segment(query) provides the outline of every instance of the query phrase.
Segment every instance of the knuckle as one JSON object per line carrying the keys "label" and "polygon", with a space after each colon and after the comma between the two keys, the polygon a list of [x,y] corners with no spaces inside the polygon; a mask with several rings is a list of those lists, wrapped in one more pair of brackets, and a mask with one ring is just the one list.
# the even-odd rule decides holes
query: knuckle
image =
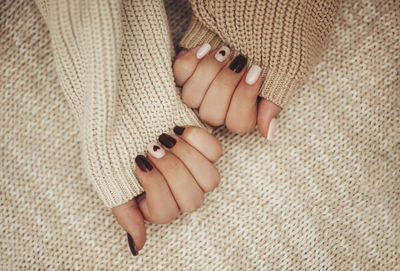
{"label": "knuckle", "polygon": [[185,104],[190,108],[196,108],[198,107],[194,98],[192,97],[194,96],[189,95],[188,92],[184,91],[182,93],[182,100],[184,103]]}
{"label": "knuckle", "polygon": [[187,72],[191,72],[193,68],[193,61],[189,58],[184,56],[175,60],[173,67],[173,68],[177,70],[178,69],[186,73]]}
{"label": "knuckle", "polygon": [[211,192],[216,188],[219,186],[220,182],[220,175],[218,174],[212,178],[209,179],[208,182],[206,182],[203,188],[205,192]]}
{"label": "knuckle", "polygon": [[182,211],[185,212],[192,212],[200,208],[202,204],[204,201],[204,195],[202,192],[196,199],[189,202],[190,203],[185,204],[184,208],[182,208]]}
{"label": "knuckle", "polygon": [[234,133],[237,134],[241,135],[249,131],[250,129],[251,131],[251,127],[249,127],[241,125],[233,124],[229,124],[231,125],[227,125],[228,130],[229,130]]}
{"label": "knuckle", "polygon": [[220,117],[219,114],[212,114],[209,110],[205,109],[201,110],[201,108],[199,114],[201,120],[208,124],[212,126],[219,126],[223,124],[224,124],[224,122],[223,118]]}
{"label": "knuckle", "polygon": [[235,121],[231,121],[231,120],[229,117],[226,122],[226,127],[232,132],[236,134],[242,135],[243,134],[250,131],[251,130],[255,127],[256,123],[255,119],[251,121],[245,121],[247,122],[242,121],[242,122]]}
{"label": "knuckle", "polygon": [[179,213],[177,210],[165,210],[162,212],[157,212],[157,214],[155,214],[155,219],[157,224],[166,224],[171,222],[177,218]]}

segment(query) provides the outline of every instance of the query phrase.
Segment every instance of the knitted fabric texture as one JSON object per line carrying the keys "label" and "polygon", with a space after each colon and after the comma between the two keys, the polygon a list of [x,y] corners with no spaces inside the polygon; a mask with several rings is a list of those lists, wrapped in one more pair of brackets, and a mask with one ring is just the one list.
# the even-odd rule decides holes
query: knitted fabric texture
{"label": "knitted fabric texture", "polygon": [[[267,144],[257,131],[241,135],[234,135],[222,127],[215,131],[224,146],[224,154],[218,164],[222,177],[221,185],[206,197],[203,206],[195,212],[181,215],[173,223],[166,225],[147,224],[147,242],[139,256],[134,258],[129,251],[125,233],[96,194],[87,179],[81,157],[82,135],[59,76],[47,26],[33,1],[12,0],[0,4],[0,265],[2,270],[336,270],[395,270],[399,267],[400,221],[400,127],[400,88],[399,67],[400,35],[399,8],[395,1],[368,1],[351,0],[343,2],[328,47],[307,81],[294,96],[291,103],[280,115],[274,141]],[[124,53],[134,77],[120,77],[120,83],[125,82],[130,94],[140,81],[148,96],[158,86],[174,82],[170,71],[165,72],[158,56],[165,55],[165,61],[171,66],[170,47],[159,47],[157,51],[142,50],[144,67],[134,64],[126,57],[143,46],[131,47],[128,42],[141,41],[153,36],[154,42],[169,41],[168,32],[159,20],[165,16],[163,5],[148,6],[151,1],[123,3],[129,26],[121,37],[126,40]],[[177,25],[190,15],[187,4],[171,0],[165,4],[172,25]],[[152,130],[149,123],[139,134],[130,135],[126,142],[133,144],[132,137],[144,137],[152,140],[146,129]],[[149,113],[168,102],[166,96],[160,105],[157,99]],[[175,30],[173,40],[179,40],[183,33]],[[145,79],[138,81],[138,74]],[[171,127],[167,124],[160,131]]]}
{"label": "knitted fabric texture", "polygon": [[341,0],[322,0],[314,1],[310,0],[281,1],[283,0],[262,1],[252,0],[238,1],[190,0],[194,13],[191,23],[180,44],[183,48],[191,48],[207,42],[211,44],[214,49],[223,45],[227,45],[234,50],[233,54],[242,54],[248,57],[248,65],[257,64],[262,68],[263,83],[259,95],[282,107],[286,107],[295,90],[303,83],[320,56],[328,40]]}
{"label": "knitted fabric texture", "polygon": [[[144,191],[134,174],[135,165],[134,158],[145,150],[145,146],[164,132],[170,132],[175,125],[201,125],[194,112],[182,104],[173,79],[170,66],[173,55],[173,48],[169,36],[168,23],[162,1],[136,1],[122,5],[117,1],[109,1],[73,0],[45,1],[39,0],[38,5],[49,28],[56,70],[65,95],[79,126],[82,143],[82,159],[89,178],[106,206],[111,207],[124,203]],[[161,14],[155,14],[153,10],[160,10]]]}

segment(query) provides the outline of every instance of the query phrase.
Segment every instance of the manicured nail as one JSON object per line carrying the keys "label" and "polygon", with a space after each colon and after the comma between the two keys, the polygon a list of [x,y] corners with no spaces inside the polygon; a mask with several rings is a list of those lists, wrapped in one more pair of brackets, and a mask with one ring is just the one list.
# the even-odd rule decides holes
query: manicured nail
{"label": "manicured nail", "polygon": [[203,58],[211,49],[211,45],[207,43],[205,43],[205,44],[201,46],[198,50],[196,54],[196,57],[199,59]]}
{"label": "manicured nail", "polygon": [[150,154],[154,157],[158,159],[162,158],[165,154],[165,151],[159,144],[155,143],[151,143],[147,145],[147,149]]}
{"label": "manicured nail", "polygon": [[175,126],[173,129],[174,133],[178,135],[182,135],[185,129],[184,127],[179,126]]}
{"label": "manicured nail", "polygon": [[161,144],[165,146],[165,147],[169,149],[173,147],[176,143],[176,140],[174,138],[167,134],[163,133],[163,134],[159,136],[159,140]]}
{"label": "manicured nail", "polygon": [[138,255],[138,251],[137,250],[133,239],[129,233],[127,233],[127,235],[129,247],[133,256],[137,256]]}
{"label": "manicured nail", "polygon": [[275,130],[276,123],[277,119],[276,118],[272,118],[270,122],[267,135],[267,139],[268,141],[272,141],[273,139],[274,134]]}
{"label": "manicured nail", "polygon": [[231,70],[237,73],[240,73],[246,65],[247,63],[247,58],[242,55],[238,55],[232,62],[229,67]]}
{"label": "manicured nail", "polygon": [[248,85],[253,85],[258,79],[260,75],[261,71],[261,67],[260,67],[257,65],[252,65],[247,74],[245,80]]}
{"label": "manicured nail", "polygon": [[153,168],[153,167],[149,161],[148,161],[146,157],[142,155],[138,155],[135,159],[135,161],[138,166],[142,171],[146,172],[150,172]]}
{"label": "manicured nail", "polygon": [[217,52],[215,55],[216,60],[220,62],[222,62],[226,60],[230,54],[230,49],[226,46],[222,46]]}

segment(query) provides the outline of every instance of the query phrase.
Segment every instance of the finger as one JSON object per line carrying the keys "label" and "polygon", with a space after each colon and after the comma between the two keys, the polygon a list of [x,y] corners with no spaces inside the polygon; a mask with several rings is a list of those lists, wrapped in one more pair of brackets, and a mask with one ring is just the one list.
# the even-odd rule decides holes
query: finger
{"label": "finger", "polygon": [[204,194],[199,186],[185,166],[175,155],[169,152],[165,152],[161,155],[155,153],[150,150],[148,157],[149,160],[154,164],[164,177],[167,182],[176,202],[180,209],[184,212],[190,212],[198,209],[201,205],[204,199]]}
{"label": "finger", "polygon": [[158,224],[162,224],[169,223],[177,217],[179,213],[179,209],[171,192],[167,183],[159,170],[150,163],[147,158],[142,155],[138,155],[135,160],[136,164],[136,174],[145,192],[144,196],[137,200],[139,204],[139,207],[145,219],[150,222]]}
{"label": "finger", "polygon": [[[169,148],[168,144],[164,145],[171,152],[180,159],[192,175],[204,192],[209,192],[218,186],[220,180],[220,176],[218,171],[214,165],[208,160],[198,151],[178,136],[174,135],[170,135],[176,140],[176,144]],[[163,144],[162,137],[161,138],[160,143]]]}
{"label": "finger", "polygon": [[223,68],[214,79],[209,87],[201,104],[199,112],[200,117],[203,121],[212,126],[218,126],[225,123],[225,119],[233,93],[246,69],[245,67],[248,60],[243,56],[239,55],[230,63]]}
{"label": "finger", "polygon": [[276,123],[277,118],[282,108],[264,98],[262,98],[259,103],[258,105],[257,122],[258,129],[262,135],[263,137],[267,138],[268,142],[272,140],[274,135]]}
{"label": "finger", "polygon": [[130,245],[131,251],[134,256],[136,256],[138,251],[142,249],[145,243],[146,239],[146,231],[142,214],[138,208],[138,207],[134,198],[126,203],[112,208],[112,211],[117,221],[127,233],[131,236]]}
{"label": "finger", "polygon": [[228,54],[224,53],[224,58],[220,58],[220,51],[228,51],[227,47],[223,48],[218,51],[214,51],[211,53],[204,56],[202,60],[198,64],[194,72],[191,76],[185,83],[182,90],[182,99],[184,103],[188,106],[192,108],[199,108],[199,107],[208,88],[218,73],[223,67],[229,59]]}
{"label": "finger", "polygon": [[256,124],[257,112],[257,99],[260,87],[261,87],[262,81],[260,74],[261,70],[257,65],[253,65],[242,79],[239,84],[236,88],[230,103],[228,112],[226,118],[225,123],[228,129],[235,133],[242,134],[249,131],[254,128]]}
{"label": "finger", "polygon": [[215,136],[211,134],[206,130],[202,128],[194,126],[189,126],[183,127],[177,126],[173,129],[175,134],[179,135],[182,139],[196,149],[205,157],[210,161],[214,162],[218,160],[222,154],[222,144]]}
{"label": "finger", "polygon": [[189,50],[183,49],[182,49],[176,57],[174,62],[173,65],[173,70],[175,81],[177,86],[182,86],[193,73],[195,70],[197,65],[200,61],[200,59],[196,57],[196,54],[200,47],[200,45]]}

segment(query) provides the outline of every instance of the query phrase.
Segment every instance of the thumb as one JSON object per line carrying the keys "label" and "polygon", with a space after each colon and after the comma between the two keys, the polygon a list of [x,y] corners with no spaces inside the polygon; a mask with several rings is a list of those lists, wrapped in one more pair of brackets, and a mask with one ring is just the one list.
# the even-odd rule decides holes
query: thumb
{"label": "thumb", "polygon": [[257,122],[258,129],[263,137],[267,138],[268,142],[272,140],[274,134],[276,121],[280,112],[281,112],[282,108],[268,100],[264,98],[262,98],[259,103],[258,105]]}
{"label": "thumb", "polygon": [[128,235],[128,242],[133,255],[135,256],[139,253],[137,252],[142,249],[145,243],[146,239],[146,231],[144,223],[144,219],[142,214],[138,208],[135,198],[125,203],[111,209],[118,223],[127,231]]}

